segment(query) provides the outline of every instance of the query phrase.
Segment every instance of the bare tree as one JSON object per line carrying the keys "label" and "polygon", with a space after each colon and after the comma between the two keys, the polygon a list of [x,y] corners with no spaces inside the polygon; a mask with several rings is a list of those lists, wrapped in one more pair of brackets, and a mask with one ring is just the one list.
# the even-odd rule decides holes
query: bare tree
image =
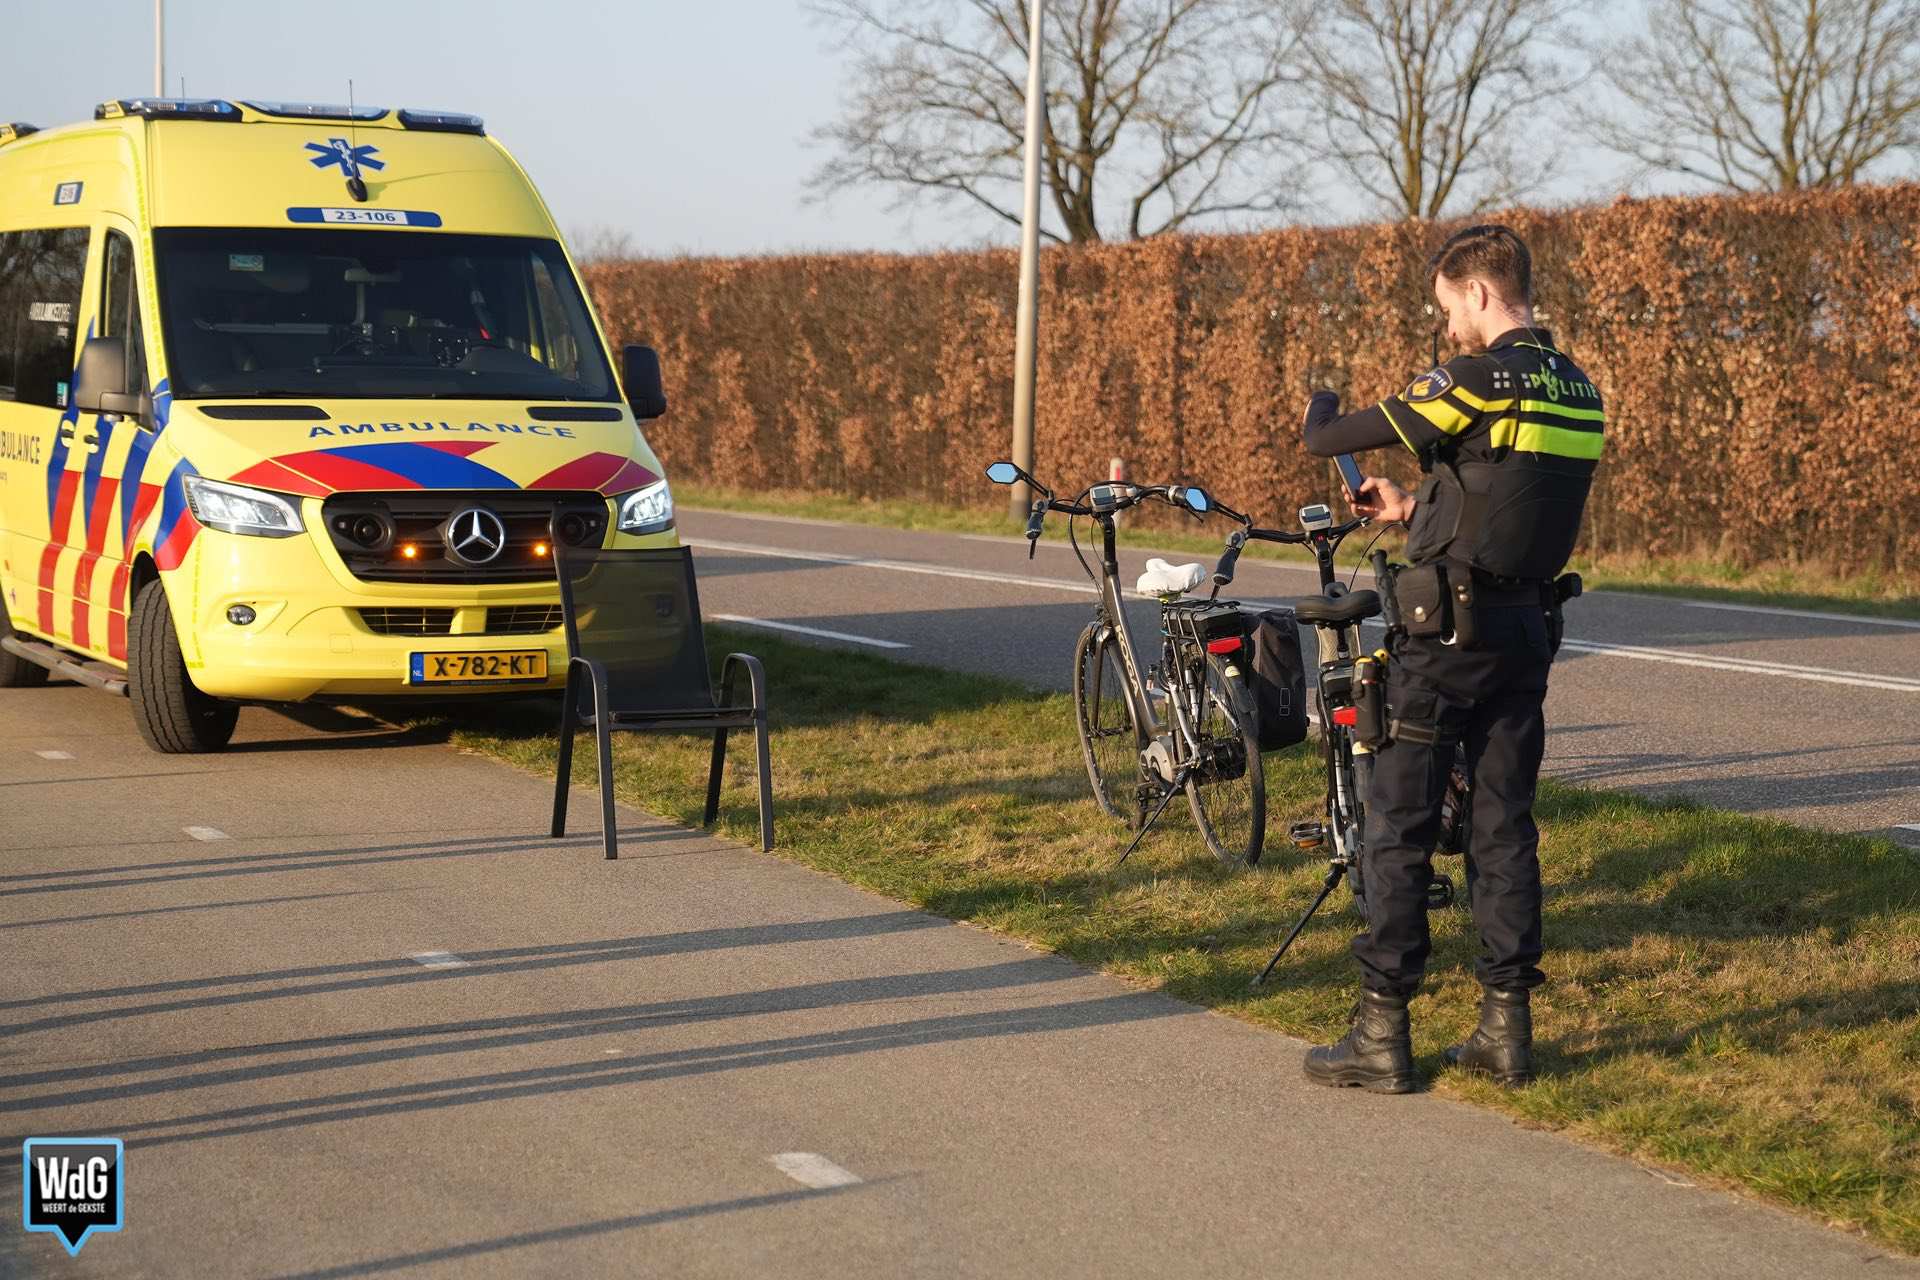
{"label": "bare tree", "polygon": [[638,257],[632,233],[625,229],[603,224],[576,227],[568,238],[575,260],[584,266],[626,260]]}
{"label": "bare tree", "polygon": [[[1118,233],[1133,239],[1178,229],[1208,215],[1269,213],[1288,206],[1288,197],[1270,162],[1286,141],[1276,110],[1294,43],[1290,0],[1050,0],[1046,25],[1047,105],[1043,129],[1044,235],[1055,241],[1090,242]],[[817,195],[866,184],[895,188],[902,203],[927,196],[976,207],[1018,226],[1027,52],[1025,0],[817,0],[813,8],[841,30],[852,53],[851,84],[840,118],[813,134],[836,152],[810,180]]]}
{"label": "bare tree", "polygon": [[1601,70],[1626,108],[1596,122],[1595,139],[1655,171],[1698,177],[1734,190],[1789,190],[1851,185],[1877,162],[1920,143],[1920,4],[1913,0],[1652,0],[1646,33],[1620,40],[1605,50]]}
{"label": "bare tree", "polygon": [[1536,183],[1550,166],[1540,148],[1522,148],[1518,133],[1534,129],[1541,104],[1577,88],[1578,75],[1541,54],[1569,15],[1584,7],[1581,0],[1328,0],[1303,48],[1310,81],[1309,109],[1324,122],[1319,154],[1397,217],[1434,219],[1451,212],[1480,209],[1513,199]]}

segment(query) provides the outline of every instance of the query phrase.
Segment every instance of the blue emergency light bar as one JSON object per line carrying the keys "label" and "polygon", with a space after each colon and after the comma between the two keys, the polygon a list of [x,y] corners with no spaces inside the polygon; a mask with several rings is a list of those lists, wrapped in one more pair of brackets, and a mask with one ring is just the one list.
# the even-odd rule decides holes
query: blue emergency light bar
{"label": "blue emergency light bar", "polygon": [[244,105],[262,114],[280,117],[364,122],[378,120],[388,113],[388,108],[287,102],[246,101]]}
{"label": "blue emergency light bar", "polygon": [[[236,121],[244,119],[239,106],[223,99],[153,98],[114,99],[97,105],[95,119],[134,117],[150,119],[186,119]],[[281,118],[370,123],[384,119],[389,113],[387,108],[287,102],[249,101],[241,104],[262,115]],[[469,113],[403,108],[396,114],[401,125],[410,130],[485,135],[484,119]],[[19,126],[12,126],[19,134],[28,131]]]}
{"label": "blue emergency light bar", "polygon": [[156,98],[135,98],[103,102],[96,107],[95,119],[109,119],[125,117],[215,120],[238,122],[241,118],[239,109],[230,102],[217,99]]}
{"label": "blue emergency light bar", "polygon": [[480,116],[465,113],[403,109],[398,112],[401,123],[408,129],[476,134],[485,134],[484,122]]}

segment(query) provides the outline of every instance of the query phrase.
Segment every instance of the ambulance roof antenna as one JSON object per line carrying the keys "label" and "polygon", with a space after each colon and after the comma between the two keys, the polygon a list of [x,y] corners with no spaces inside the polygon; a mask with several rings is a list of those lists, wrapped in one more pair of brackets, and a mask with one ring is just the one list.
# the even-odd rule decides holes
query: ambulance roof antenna
{"label": "ambulance roof antenna", "polygon": [[346,165],[348,175],[346,184],[350,196],[357,202],[365,203],[368,199],[368,189],[358,170],[357,153],[357,134],[354,116],[354,82],[350,77],[348,81],[349,115],[349,154]]}

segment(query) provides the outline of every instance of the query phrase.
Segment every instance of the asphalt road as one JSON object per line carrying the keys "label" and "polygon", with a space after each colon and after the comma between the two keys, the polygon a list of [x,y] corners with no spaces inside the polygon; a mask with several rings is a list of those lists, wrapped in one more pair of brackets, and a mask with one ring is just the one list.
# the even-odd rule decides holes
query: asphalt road
{"label": "asphalt road", "polygon": [[360,720],[246,711],[234,751],[206,758],[155,757],[138,743],[124,703],[71,685],[0,694],[0,1106],[7,1136],[100,1135],[125,1139],[125,1227],[68,1258],[54,1239],[0,1224],[0,1274],[58,1277],[447,1276],[1078,1276],[1767,1277],[1920,1276],[1920,1267],[1799,1217],[1626,1162],[1430,1094],[1391,1099],[1317,1089],[1299,1078],[1301,1045],[873,896],[794,865],[625,813],[625,858],[602,860],[587,795],[575,797],[585,828],[565,842],[538,838],[549,795],[544,781]]}
{"label": "asphalt road", "polygon": [[[1556,663],[1548,706],[1548,773],[1570,781],[1653,794],[1684,794],[1717,806],[1839,830],[1885,834],[1920,847],[1920,624],[1595,591],[1568,606],[1568,640]],[[695,548],[705,612],[839,634],[797,638],[876,649],[907,660],[1006,676],[1054,689],[1068,687],[1073,642],[1090,616],[1094,592],[1065,544],[1043,543],[1029,562],[1023,540],[909,531],[704,511],[681,512],[682,539]],[[1319,588],[1313,569],[1242,559],[1233,589],[1240,597],[1281,601]],[[1149,540],[1122,536],[1121,567],[1129,586],[1152,552]],[[1157,625],[1152,602],[1129,608],[1136,636],[1151,636]],[[1200,557],[1164,552],[1176,564]]]}

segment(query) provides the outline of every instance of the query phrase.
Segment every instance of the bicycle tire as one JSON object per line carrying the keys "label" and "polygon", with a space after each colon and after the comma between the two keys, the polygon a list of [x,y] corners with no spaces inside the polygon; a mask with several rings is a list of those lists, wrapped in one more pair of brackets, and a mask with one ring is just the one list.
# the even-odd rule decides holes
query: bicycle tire
{"label": "bicycle tire", "polygon": [[1075,649],[1073,689],[1077,733],[1096,802],[1103,813],[1136,829],[1142,819],[1140,738],[1126,690],[1126,675],[1117,640],[1110,626],[1098,621],[1084,629]]}
{"label": "bicycle tire", "polygon": [[[1265,801],[1264,768],[1256,731],[1252,699],[1241,671],[1218,655],[1207,655],[1204,671],[1205,688],[1200,723],[1188,726],[1203,752],[1224,747],[1244,754],[1244,769],[1237,778],[1213,781],[1189,780],[1186,788],[1193,817],[1210,851],[1225,865],[1256,866],[1261,858],[1265,831]],[[1188,710],[1180,708],[1177,713],[1186,720]]]}

